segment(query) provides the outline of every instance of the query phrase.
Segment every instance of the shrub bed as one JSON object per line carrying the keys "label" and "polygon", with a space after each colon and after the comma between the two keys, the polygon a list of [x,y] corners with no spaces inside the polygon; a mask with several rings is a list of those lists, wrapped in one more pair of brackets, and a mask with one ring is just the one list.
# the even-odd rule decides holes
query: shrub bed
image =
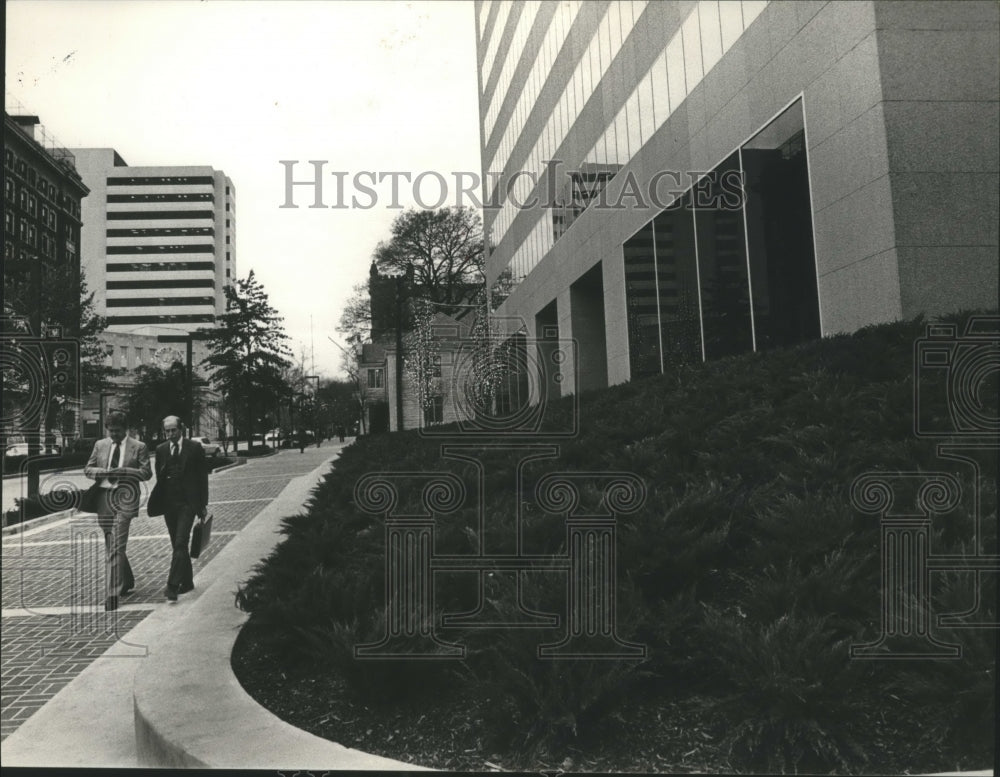
{"label": "shrub bed", "polygon": [[[561,443],[560,456],[522,464],[524,512],[520,534],[525,552],[561,557],[566,551],[564,517],[547,514],[532,502],[535,486],[548,472],[634,472],[649,489],[643,508],[617,520],[618,635],[648,647],[645,660],[538,661],[536,646],[559,641],[562,630],[436,628],[441,639],[468,647],[464,661],[355,661],[354,645],[379,641],[384,633],[385,534],[382,522],[355,505],[355,483],[371,471],[451,471],[476,495],[477,468],[441,458],[439,444],[411,432],[365,437],[344,450],[302,514],[284,519],[285,539],[237,594],[253,625],[238,643],[233,666],[252,694],[297,725],[350,746],[448,768],[481,769],[486,761],[510,768],[585,766],[589,769],[888,772],[983,769],[994,754],[995,631],[985,629],[936,629],[937,638],[964,646],[960,659],[851,661],[849,645],[873,641],[879,633],[881,570],[879,517],[860,514],[849,501],[853,479],[868,471],[951,471],[963,487],[962,504],[932,525],[934,554],[969,553],[975,525],[972,470],[937,456],[938,442],[913,434],[914,343],[926,330],[920,320],[870,328],[788,349],[724,359],[581,396],[579,436]],[[494,450],[484,454],[483,537],[473,502],[435,520],[436,554],[475,554],[481,541],[495,553],[515,552],[514,474],[524,451]],[[557,574],[522,573],[519,592],[530,611],[564,613],[566,585]],[[435,615],[474,610],[477,590],[468,573],[435,574]],[[963,612],[976,603],[972,574],[934,574],[934,613]],[[996,449],[983,455],[980,547],[996,554]],[[518,615],[513,574],[487,577],[484,608],[497,621]],[[919,373],[925,423],[947,423],[938,374]],[[978,614],[996,619],[995,587],[982,585]],[[574,405],[562,399],[549,412],[556,429],[564,426]],[[398,730],[372,742],[372,730],[407,710]],[[419,488],[401,496],[400,513],[420,514]],[[996,373],[983,384],[982,406],[996,407]],[[429,731],[437,746],[418,751],[412,733]],[[269,676],[250,671],[263,655],[273,668]],[[582,494],[598,507],[599,492]]]}

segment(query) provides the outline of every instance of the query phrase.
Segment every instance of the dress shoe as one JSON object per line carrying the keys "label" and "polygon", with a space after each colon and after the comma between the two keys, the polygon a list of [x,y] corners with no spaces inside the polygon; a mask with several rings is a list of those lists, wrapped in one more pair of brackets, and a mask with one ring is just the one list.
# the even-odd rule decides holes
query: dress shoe
{"label": "dress shoe", "polygon": [[166,588],[164,593],[167,600],[171,601],[176,602],[178,598],[178,594],[177,590],[171,586],[169,584]]}
{"label": "dress shoe", "polygon": [[192,582],[192,584],[181,585],[178,590],[178,594],[184,594],[188,592],[193,591],[195,587]]}
{"label": "dress shoe", "polygon": [[105,610],[109,612],[118,609],[118,597],[113,596],[106,598],[104,606]]}

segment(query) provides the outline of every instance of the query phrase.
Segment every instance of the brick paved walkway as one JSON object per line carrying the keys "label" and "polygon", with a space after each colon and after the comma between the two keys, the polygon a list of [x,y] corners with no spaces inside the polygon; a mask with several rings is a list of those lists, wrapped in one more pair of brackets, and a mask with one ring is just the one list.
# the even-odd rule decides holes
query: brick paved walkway
{"label": "brick paved walkway", "polygon": [[[129,644],[124,637],[156,607],[165,606],[162,594],[170,559],[169,539],[162,517],[149,518],[143,510],[131,525],[127,552],[137,581],[135,592],[122,599],[122,607],[114,613],[103,612],[103,538],[94,517],[76,516],[5,538],[2,544],[2,633],[0,637],[0,741],[6,738],[96,658],[112,647],[124,657],[145,655],[143,646]],[[210,480],[210,510],[215,515],[212,541],[201,557],[193,562],[195,575],[215,558],[230,539],[282,491],[292,478],[311,472],[339,446],[327,443],[322,447],[288,451],[213,475]]]}

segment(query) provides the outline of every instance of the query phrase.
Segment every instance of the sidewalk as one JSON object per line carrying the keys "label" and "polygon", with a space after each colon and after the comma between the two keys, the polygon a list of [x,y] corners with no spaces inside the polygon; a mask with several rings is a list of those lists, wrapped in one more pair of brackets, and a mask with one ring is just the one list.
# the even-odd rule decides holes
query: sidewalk
{"label": "sidewalk", "polygon": [[[312,740],[317,757],[329,764],[329,753],[346,755],[349,761],[339,768],[404,768],[408,766],[372,757],[308,735],[274,718],[243,692],[228,666],[229,650],[244,616],[232,605],[235,588],[278,540],[281,517],[298,513],[342,446],[328,443],[323,448],[287,451],[212,476],[210,483],[215,526],[211,545],[195,564],[195,591],[170,605],[161,598],[170,553],[161,518],[151,519],[143,513],[134,521],[128,550],[139,585],[118,612],[106,613],[91,603],[101,600],[95,586],[80,585],[95,561],[102,561],[103,543],[81,532],[87,523],[73,518],[31,530],[3,542],[3,726],[2,762],[4,766],[94,767],[167,766],[189,747],[183,737],[158,753],[149,751],[150,737],[171,736],[169,721],[157,717],[188,705],[193,731],[222,733],[219,718],[233,718],[233,709],[219,710],[225,694],[207,689],[201,681],[189,686],[199,671],[233,686],[230,695],[244,717],[294,740],[299,734]],[[230,752],[230,760],[244,757],[244,763],[212,763],[234,767],[263,765],[243,735],[233,741],[208,743],[210,753]],[[141,753],[136,745],[141,723],[147,748]],[[270,732],[267,752],[281,751]],[[156,690],[152,700],[137,689],[150,686]],[[219,623],[235,623],[227,633],[218,634]],[[205,657],[215,649],[214,663]]]}

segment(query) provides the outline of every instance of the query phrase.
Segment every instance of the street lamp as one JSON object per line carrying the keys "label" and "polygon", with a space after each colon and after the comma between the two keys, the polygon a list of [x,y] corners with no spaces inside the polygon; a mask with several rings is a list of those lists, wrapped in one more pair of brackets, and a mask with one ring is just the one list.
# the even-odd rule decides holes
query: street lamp
{"label": "street lamp", "polygon": [[104,399],[107,397],[116,396],[116,392],[101,392],[99,396],[99,421],[98,438],[102,434],[105,427],[105,404]]}
{"label": "street lamp", "polygon": [[186,343],[185,394],[185,404],[187,412],[187,434],[189,438],[193,434],[194,420],[193,363],[193,340],[208,340],[211,336],[210,332],[195,331],[180,335],[157,335],[157,341],[163,343]]}

